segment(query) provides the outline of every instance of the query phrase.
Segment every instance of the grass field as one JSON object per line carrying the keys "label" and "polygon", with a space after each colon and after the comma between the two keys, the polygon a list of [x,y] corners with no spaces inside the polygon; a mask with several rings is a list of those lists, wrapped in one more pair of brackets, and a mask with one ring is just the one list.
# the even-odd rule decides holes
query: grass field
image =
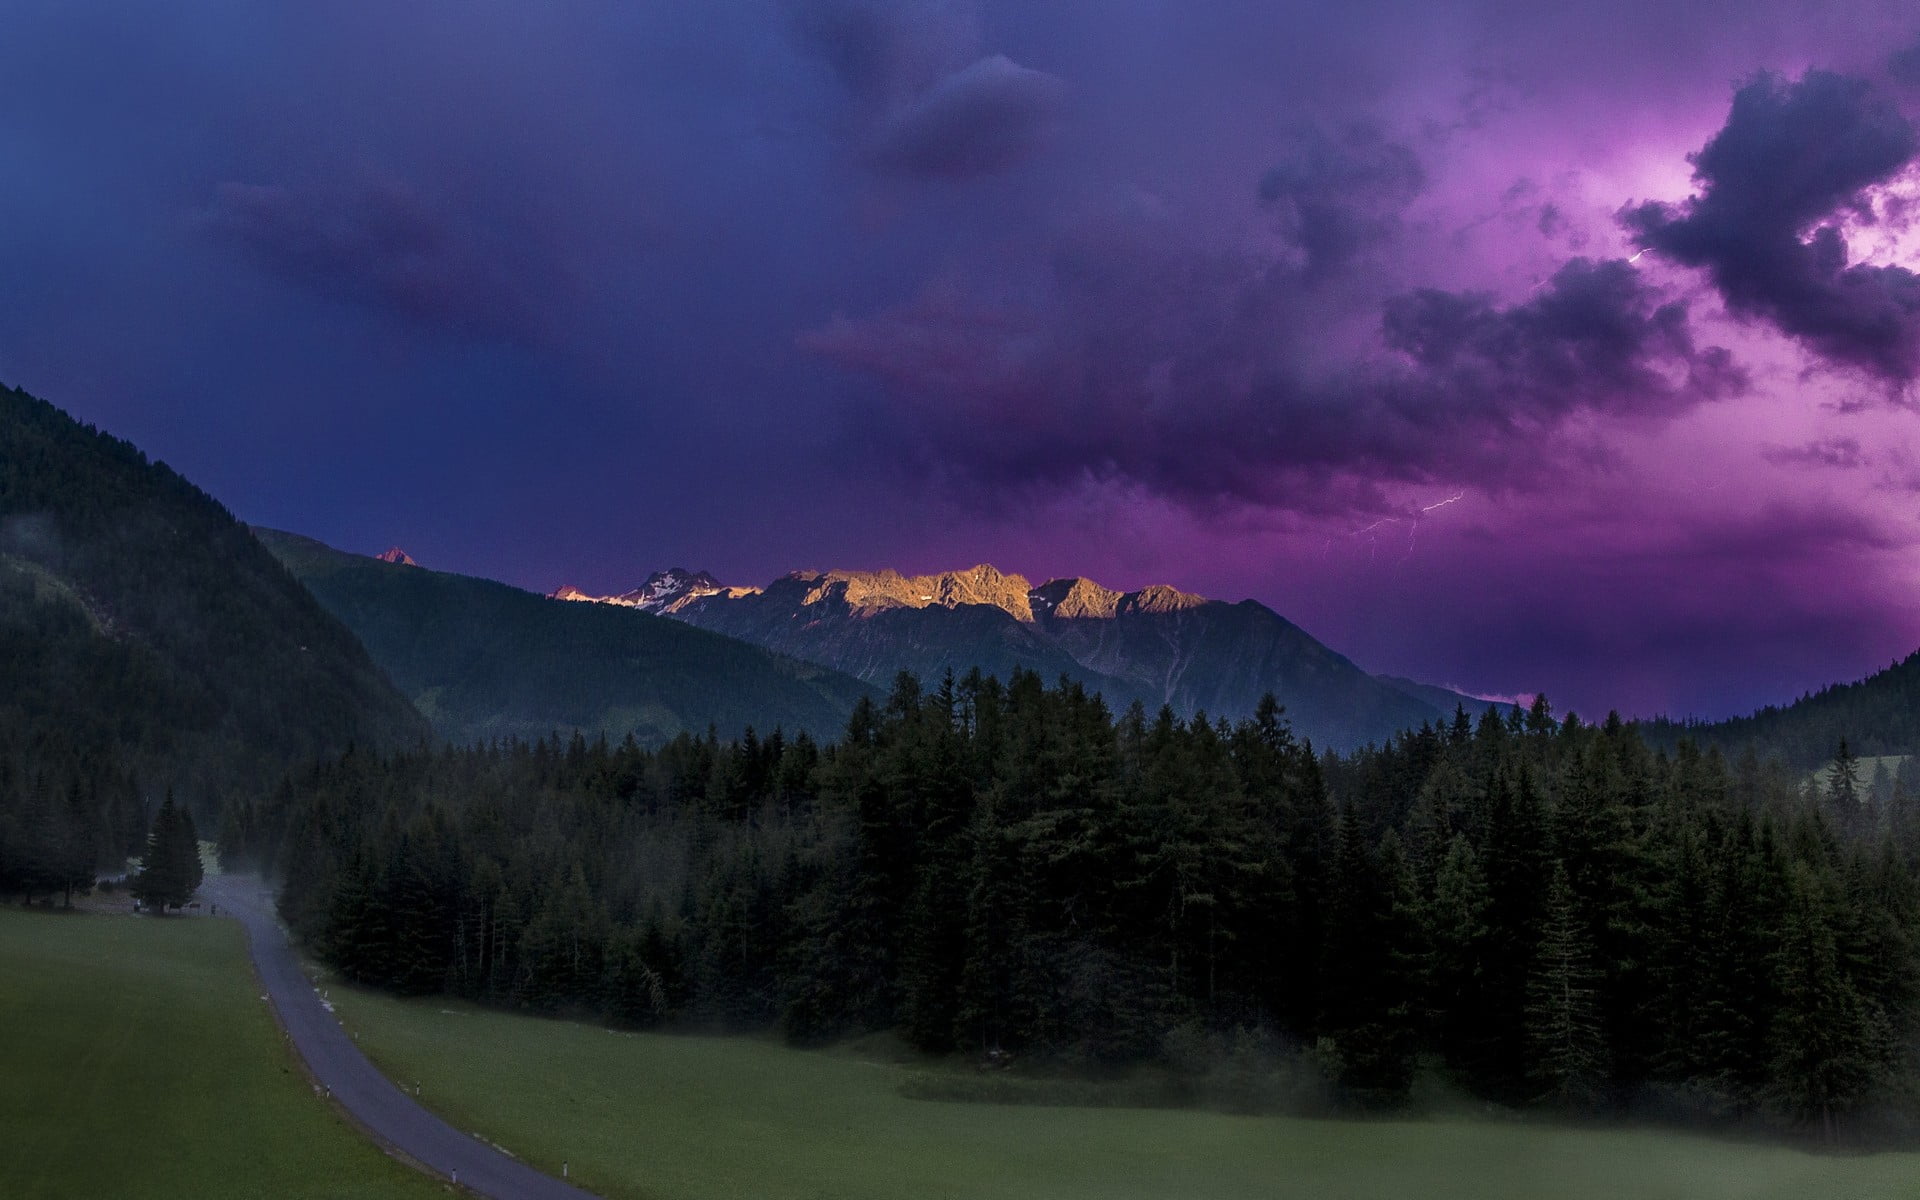
{"label": "grass field", "polygon": [[1655,1132],[1589,1131],[1463,1120],[1358,1123],[1235,1117],[1201,1112],[1015,1107],[906,1100],[895,1092],[907,1069],[838,1053],[803,1053],[758,1040],[611,1033],[591,1026],[504,1015],[440,1001],[405,1002],[335,987],[331,995],[368,1050],[395,1075],[422,1081],[426,1103],[551,1171],[568,1159],[574,1180],[611,1197],[653,1200],[1092,1200],[1114,1198],[1313,1200],[1605,1200],[1860,1199],[1920,1196],[1920,1155],[1824,1158],[1788,1149]]}
{"label": "grass field", "polygon": [[74,1200],[117,1197],[264,1200],[446,1197],[451,1190],[386,1157],[311,1092],[258,995],[237,923],[185,917],[157,919],[0,908],[0,1196],[10,1200]]}

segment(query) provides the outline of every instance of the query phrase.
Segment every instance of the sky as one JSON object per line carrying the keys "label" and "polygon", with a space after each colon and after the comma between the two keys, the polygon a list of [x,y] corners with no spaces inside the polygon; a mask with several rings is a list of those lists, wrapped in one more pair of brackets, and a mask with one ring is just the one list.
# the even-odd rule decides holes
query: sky
{"label": "sky", "polygon": [[1066,575],[1263,601],[1363,666],[1499,697],[1545,692],[1562,712],[1725,716],[1874,671],[1920,647],[1920,15],[1904,2],[1304,3],[1244,0],[471,0],[117,3],[11,0],[0,20],[0,375],[166,460],[245,519],[370,553],[398,543],[427,565],[539,588],[623,589],[672,564],[754,584],[798,568],[954,569],[985,561],[1039,580]]}

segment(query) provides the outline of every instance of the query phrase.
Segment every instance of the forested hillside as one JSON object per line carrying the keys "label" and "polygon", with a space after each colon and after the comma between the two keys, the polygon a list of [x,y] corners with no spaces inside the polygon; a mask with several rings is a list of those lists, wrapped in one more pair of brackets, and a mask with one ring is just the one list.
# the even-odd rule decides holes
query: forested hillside
{"label": "forested hillside", "polygon": [[15,887],[24,857],[44,863],[46,846],[63,843],[85,868],[114,861],[146,836],[146,820],[169,789],[214,827],[227,797],[266,790],[293,766],[357,745],[368,750],[417,741],[428,728],[345,630],[215,500],[126,442],[94,430],[24,392],[0,387],[0,887]]}
{"label": "forested hillside", "polygon": [[1426,728],[1349,757],[1315,755],[1271,704],[1237,726],[1132,712],[1115,720],[1096,697],[1022,673],[1005,686],[976,676],[926,692],[904,676],[884,705],[860,704],[838,744],[680,737],[657,752],[574,739],[456,753],[345,757],[300,779],[274,808],[286,824],[259,832],[284,876],[283,913],[320,955],[367,983],[635,1024],[684,1021],[782,1029],[799,1041],[895,1029],[916,1046],[1000,1062],[1224,1064],[1255,1102],[1396,1108],[1423,1071],[1471,1094],[1514,1106],[1776,1121],[1836,1137],[1907,1103],[1914,1081],[1916,892],[1920,815],[1904,782],[1876,809],[1834,787],[1810,798],[1791,774],[1694,750],[1651,752],[1632,726],[1555,721],[1546,705]]}
{"label": "forested hillside", "polygon": [[1810,770],[1830,761],[1843,738],[1857,755],[1868,756],[1920,754],[1920,651],[1903,660],[1858,682],[1831,685],[1785,706],[1769,706],[1749,716],[1718,722],[1677,722],[1661,720],[1642,723],[1649,742],[1670,748],[1683,738],[1718,747],[1731,756],[1750,751],[1762,757],[1781,756],[1789,765]]}
{"label": "forested hillside", "polygon": [[741,641],[629,609],[553,600],[502,584],[349,554],[296,535],[260,528],[255,535],[354,633],[445,739],[464,745],[497,738],[535,739],[575,730],[656,747],[679,734],[716,728],[726,737],[737,737],[749,728],[834,735],[869,687],[831,669],[782,657]]}

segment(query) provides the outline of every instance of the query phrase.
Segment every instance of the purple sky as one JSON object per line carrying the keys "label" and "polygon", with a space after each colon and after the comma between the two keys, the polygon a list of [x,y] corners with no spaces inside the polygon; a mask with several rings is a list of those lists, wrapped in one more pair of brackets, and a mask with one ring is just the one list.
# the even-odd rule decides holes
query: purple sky
{"label": "purple sky", "polygon": [[136,441],[252,520],[370,552],[398,542],[428,565],[547,587],[622,588],[671,563],[753,583],[800,566],[999,567],[1261,599],[1364,665],[1492,695],[1545,691],[1564,708],[1723,715],[1871,671],[1920,646],[1920,169],[1920,18],[1909,3],[1290,4],[1249,0],[654,0],[102,3],[14,0],[0,114],[0,376]]}

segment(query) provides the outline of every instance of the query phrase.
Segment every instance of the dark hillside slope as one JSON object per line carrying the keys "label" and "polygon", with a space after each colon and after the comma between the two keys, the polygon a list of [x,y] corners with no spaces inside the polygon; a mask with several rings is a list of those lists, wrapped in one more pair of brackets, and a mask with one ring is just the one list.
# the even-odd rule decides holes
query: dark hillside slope
{"label": "dark hillside slope", "polygon": [[1198,712],[1240,720],[1256,711],[1263,695],[1272,694],[1281,702],[1295,731],[1321,746],[1348,749],[1452,715],[1373,677],[1278,614],[1256,602],[1225,603],[1164,591],[1163,603],[1120,604],[1099,616],[1068,616],[1055,607],[1039,620],[1057,642],[1089,669],[1119,678],[1182,714]]}
{"label": "dark hillside slope", "polygon": [[1750,750],[1763,759],[1777,755],[1796,768],[1810,770],[1830,760],[1843,737],[1854,754],[1863,756],[1904,755],[1920,752],[1920,651],[1858,682],[1831,685],[1785,706],[1768,706],[1751,715],[1713,723],[1654,720],[1641,723],[1649,743],[1669,747],[1686,736],[1703,746],[1716,746],[1732,758]]}
{"label": "dark hillside slope", "polygon": [[127,442],[99,432],[22,391],[0,387],[0,752],[24,787],[43,788],[77,775],[113,779],[155,800],[168,787],[209,817],[232,795],[264,790],[292,767],[355,745],[388,748],[425,737],[428,728],[355,640],[219,503]]}
{"label": "dark hillside slope", "polygon": [[299,535],[261,529],[254,532],[364,644],[443,737],[462,744],[509,737],[532,739],[574,730],[619,741],[630,734],[643,746],[656,746],[683,732],[703,733],[714,725],[725,738],[739,736],[747,727],[837,737],[868,685],[828,668],[785,658],[731,638],[630,609],[552,600],[508,585],[345,553]]}

